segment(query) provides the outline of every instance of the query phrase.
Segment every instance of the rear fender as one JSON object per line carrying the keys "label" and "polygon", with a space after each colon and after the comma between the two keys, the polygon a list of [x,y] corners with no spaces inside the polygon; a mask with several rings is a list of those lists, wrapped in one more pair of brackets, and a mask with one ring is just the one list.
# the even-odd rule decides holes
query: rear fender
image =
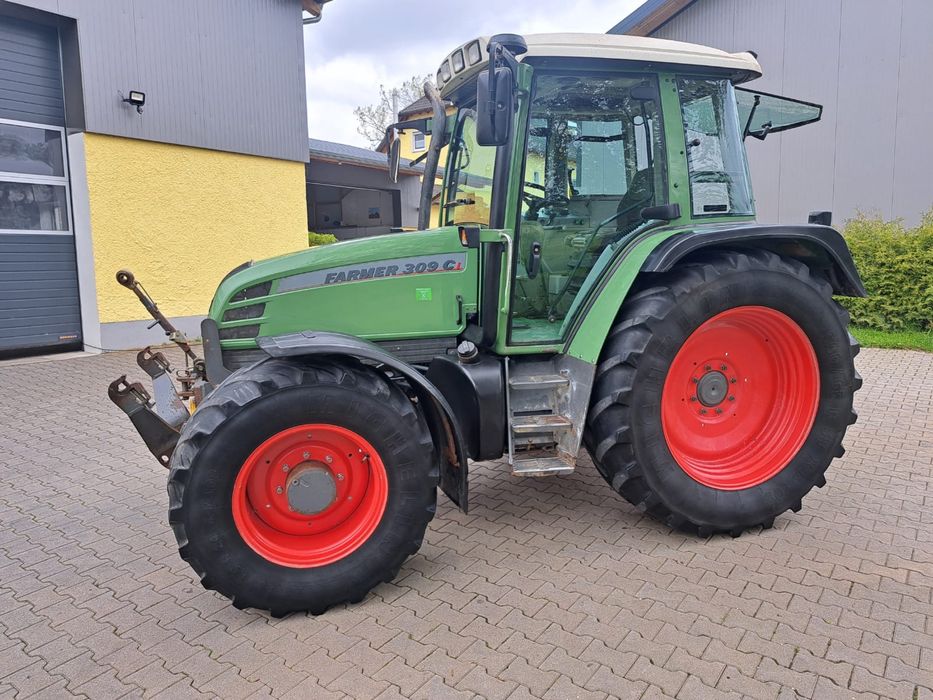
{"label": "rear fender", "polygon": [[408,381],[424,411],[438,453],[440,468],[440,486],[443,492],[466,513],[468,506],[468,455],[461,431],[451,407],[439,390],[415,368],[370,342],[346,334],[327,332],[304,331],[284,335],[258,338],[257,342],[260,348],[271,357],[307,357],[320,355],[350,357],[382,365],[404,376]]}
{"label": "rear fender", "polygon": [[726,228],[701,228],[676,234],[660,243],[648,256],[641,268],[643,272],[666,272],[682,260],[699,251],[748,248],[765,249],[787,257],[794,258],[823,273],[832,285],[834,293],[845,296],[862,297],[867,295],[845,240],[839,232],[828,226],[810,224],[802,225],[770,225],[745,224]]}

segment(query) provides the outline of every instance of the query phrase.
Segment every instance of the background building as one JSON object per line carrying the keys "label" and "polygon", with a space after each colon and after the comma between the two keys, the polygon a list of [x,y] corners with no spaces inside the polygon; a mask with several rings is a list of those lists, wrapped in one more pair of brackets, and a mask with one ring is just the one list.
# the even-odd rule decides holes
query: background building
{"label": "background building", "polygon": [[912,225],[933,205],[929,168],[933,158],[933,140],[928,133],[933,120],[933,81],[928,73],[933,61],[933,3],[925,0],[659,0],[649,0],[609,31],[705,44],[729,51],[755,50],[765,74],[749,87],[824,104],[822,122],[782,134],[770,135],[764,143],[751,139],[746,142],[761,221],[804,222],[809,210],[830,209],[839,223],[861,211],[889,218],[902,217]]}
{"label": "background building", "polygon": [[309,230],[319,233],[330,233],[343,240],[383,234],[417,227],[421,175],[424,166],[411,167],[408,160],[401,159],[398,182],[394,183],[389,179],[386,154],[349,145],[309,138],[310,162],[307,166],[307,201]]}
{"label": "background building", "polygon": [[[131,268],[167,314],[194,336],[218,282],[230,269],[246,260],[280,254],[306,245],[305,166],[308,152],[301,0],[24,0],[0,2],[0,352],[42,347],[124,348],[160,341],[158,330],[146,331],[145,313],[131,293],[115,284],[114,275],[119,268]],[[146,93],[142,112],[125,100],[132,90]],[[319,5],[305,0],[307,10],[319,12]]]}

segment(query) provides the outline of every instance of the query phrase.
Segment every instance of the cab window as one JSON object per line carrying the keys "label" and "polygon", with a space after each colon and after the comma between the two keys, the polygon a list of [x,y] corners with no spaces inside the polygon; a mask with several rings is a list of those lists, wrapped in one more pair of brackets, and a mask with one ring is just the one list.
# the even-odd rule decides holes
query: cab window
{"label": "cab window", "polygon": [[750,181],[734,91],[730,81],[723,79],[690,79],[682,78],[678,81],[687,151],[687,160],[693,216],[752,215],[754,210]]}

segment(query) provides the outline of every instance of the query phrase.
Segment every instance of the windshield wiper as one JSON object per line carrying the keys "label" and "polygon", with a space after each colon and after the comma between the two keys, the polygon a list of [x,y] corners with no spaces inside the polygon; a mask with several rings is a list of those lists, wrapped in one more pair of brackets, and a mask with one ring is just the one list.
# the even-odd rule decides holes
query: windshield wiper
{"label": "windshield wiper", "polygon": [[454,200],[448,202],[443,205],[445,208],[450,207],[454,207],[464,205],[471,205],[476,203],[476,200],[468,198],[462,198]]}

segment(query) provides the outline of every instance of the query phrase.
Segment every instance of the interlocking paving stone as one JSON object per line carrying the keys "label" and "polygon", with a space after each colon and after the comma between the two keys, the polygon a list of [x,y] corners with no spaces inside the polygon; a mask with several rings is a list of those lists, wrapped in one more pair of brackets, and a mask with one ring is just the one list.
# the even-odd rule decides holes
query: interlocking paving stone
{"label": "interlocking paving stone", "polygon": [[129,352],[0,366],[0,697],[106,697],[465,698],[830,698],[933,698],[933,354],[865,349],[856,361],[866,383],[856,399],[860,420],[848,433],[845,457],[832,463],[826,487],[809,494],[800,513],[780,516],[771,530],[705,541],[674,532],[640,514],[612,492],[585,457],[575,475],[553,479],[513,479],[502,461],[471,465],[471,514],[462,514],[441,496],[421,552],[405,564],[394,582],[379,586],[364,602],[315,617],[298,615],[276,620],[255,611],[238,611],[213,592],[204,591],[178,553],[166,519],[165,471],[156,464],[124,416],[106,398],[106,384],[118,375],[142,376]]}

